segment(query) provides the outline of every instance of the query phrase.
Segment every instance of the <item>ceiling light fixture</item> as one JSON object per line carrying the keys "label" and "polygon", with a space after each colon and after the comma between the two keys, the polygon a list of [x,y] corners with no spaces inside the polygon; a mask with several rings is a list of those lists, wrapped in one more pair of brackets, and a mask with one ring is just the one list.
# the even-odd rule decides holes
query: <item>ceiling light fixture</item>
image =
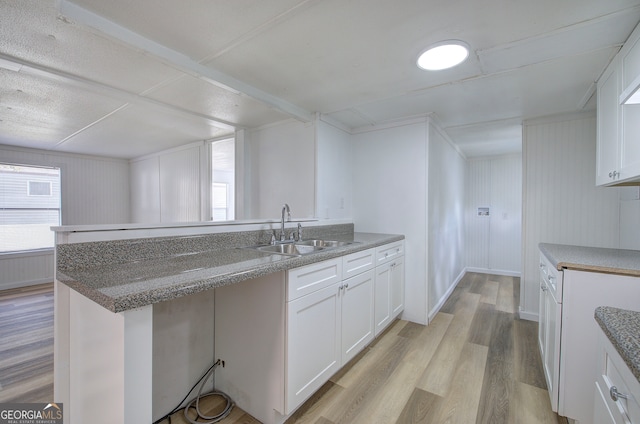
{"label": "ceiling light fixture", "polygon": [[417,65],[422,69],[433,71],[447,69],[455,66],[465,61],[469,55],[469,46],[464,42],[457,40],[448,40],[434,44],[420,54],[417,61]]}

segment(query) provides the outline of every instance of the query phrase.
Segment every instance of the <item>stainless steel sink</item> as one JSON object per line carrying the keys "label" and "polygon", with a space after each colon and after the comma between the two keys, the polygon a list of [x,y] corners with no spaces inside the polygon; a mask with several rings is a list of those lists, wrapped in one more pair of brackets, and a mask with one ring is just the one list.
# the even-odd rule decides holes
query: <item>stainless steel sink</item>
{"label": "stainless steel sink", "polygon": [[305,240],[296,242],[280,243],[273,245],[269,245],[253,246],[249,248],[263,252],[273,254],[296,256],[301,256],[310,254],[325,250],[352,244],[356,242],[349,242],[329,240],[314,239],[310,240]]}
{"label": "stainless steel sink", "polygon": [[323,247],[314,246],[310,245],[300,245],[292,243],[287,243],[285,244],[278,244],[274,245],[258,246],[254,248],[257,250],[268,253],[280,254],[285,255],[300,256],[312,253],[323,250]]}
{"label": "stainless steel sink", "polygon": [[304,240],[295,243],[298,245],[312,246],[324,248],[339,247],[348,245],[353,243],[351,242],[338,241],[330,240],[313,239],[311,240]]}

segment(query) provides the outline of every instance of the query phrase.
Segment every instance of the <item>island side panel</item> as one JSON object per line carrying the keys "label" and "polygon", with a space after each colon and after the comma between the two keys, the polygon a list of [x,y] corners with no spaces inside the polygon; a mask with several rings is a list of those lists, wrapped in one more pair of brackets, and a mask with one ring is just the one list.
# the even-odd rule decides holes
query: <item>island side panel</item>
{"label": "island side panel", "polygon": [[[70,315],[69,299],[71,288],[55,280],[54,285],[54,402],[61,403],[68,409],[70,392],[69,383],[70,375],[70,332]],[[64,424],[69,424],[68,414],[64,414]]]}
{"label": "island side panel", "polygon": [[[160,303],[153,304],[153,421],[157,420],[172,410],[184,397],[191,388],[214,362],[214,289]],[[208,379],[203,393],[213,390],[213,379]]]}
{"label": "island side panel", "polygon": [[69,397],[65,406],[65,424],[78,424],[90,422],[110,423],[117,422],[128,424],[147,422],[151,422],[152,372],[152,306],[148,306],[122,313],[113,313],[73,290],[69,290],[69,358],[71,366],[69,371]]}
{"label": "island side panel", "polygon": [[285,368],[285,272],[276,272],[266,276],[215,289],[215,349],[216,357],[224,361],[226,366],[217,368],[215,376],[216,388],[228,394],[238,406],[265,424],[282,423],[286,417],[280,414],[284,411]]}
{"label": "island side panel", "polygon": [[595,309],[599,306],[610,306],[625,309],[638,310],[640,303],[640,277],[635,277],[600,273],[564,270],[560,365],[559,402],[559,414],[577,420],[581,423],[590,424],[592,420],[592,415],[595,386],[593,379],[594,372],[597,368],[597,357],[598,335],[601,330],[594,317]]}

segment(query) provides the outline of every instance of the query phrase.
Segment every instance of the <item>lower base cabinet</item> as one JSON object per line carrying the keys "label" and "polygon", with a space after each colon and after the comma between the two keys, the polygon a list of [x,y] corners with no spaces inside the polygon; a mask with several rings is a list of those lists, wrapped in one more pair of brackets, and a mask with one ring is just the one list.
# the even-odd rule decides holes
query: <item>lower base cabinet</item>
{"label": "lower base cabinet", "polygon": [[376,253],[378,262],[375,269],[376,273],[375,278],[375,335],[378,336],[404,309],[404,242],[400,242],[378,248]]}
{"label": "lower base cabinet", "polygon": [[[216,368],[215,386],[231,396],[239,406],[265,424],[280,424],[344,365],[358,354],[404,309],[404,257],[396,255],[381,264],[376,263],[378,248],[363,251],[216,289],[215,322],[215,356],[225,361],[225,367]],[[381,326],[374,318],[379,296],[383,297],[388,318]],[[378,291],[379,269],[384,269],[384,291]],[[395,252],[402,252],[403,243],[395,243]]]}
{"label": "lower base cabinet", "polygon": [[322,386],[330,377],[374,339],[373,322],[373,285],[374,277],[373,270],[363,273],[287,303],[287,395],[285,413],[290,413]]}
{"label": "lower base cabinet", "polygon": [[622,358],[602,331],[598,338],[598,362],[596,375],[594,405],[593,410],[593,424],[640,424],[640,383],[631,372]]}

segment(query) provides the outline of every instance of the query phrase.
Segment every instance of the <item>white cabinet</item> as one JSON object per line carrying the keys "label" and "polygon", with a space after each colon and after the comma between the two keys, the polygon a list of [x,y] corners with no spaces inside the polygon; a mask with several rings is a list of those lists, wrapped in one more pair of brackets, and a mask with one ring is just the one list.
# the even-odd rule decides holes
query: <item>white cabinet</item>
{"label": "white cabinet", "polygon": [[621,108],[618,97],[621,90],[621,68],[618,60],[614,60],[598,82],[597,93],[597,150],[596,185],[605,185],[614,183],[619,177],[620,166],[619,135]]}
{"label": "white cabinet", "polygon": [[[593,405],[595,390],[592,371],[597,365],[597,337],[600,329],[594,318],[594,311],[597,306],[604,305],[627,309],[637,308],[637,301],[640,297],[640,278],[620,275],[589,272],[567,269],[561,272],[556,270],[542,254],[540,263],[546,267],[547,277],[541,267],[541,284],[546,283],[540,293],[539,340],[545,375],[548,385],[552,408],[558,414],[575,420],[583,424],[600,424],[593,420]],[[557,272],[556,279],[549,279],[553,272]]]}
{"label": "white cabinet", "polygon": [[561,305],[556,296],[559,292],[561,286],[558,282],[562,278],[562,274],[555,270],[547,259],[541,254],[540,261],[540,291],[538,341],[543,367],[544,374],[548,389],[553,412],[558,412],[559,353],[560,341]]}
{"label": "white cabinet", "polygon": [[215,355],[227,364],[216,371],[216,386],[230,395],[240,407],[266,424],[281,423],[345,364],[353,358],[375,338],[374,308],[377,303],[375,285],[378,268],[386,270],[386,289],[382,294],[390,317],[401,312],[404,304],[404,244],[396,242],[391,244],[296,268],[216,289],[215,306]]}
{"label": "white cabinet", "polygon": [[374,322],[373,318],[374,306],[374,274],[373,269],[360,274],[343,281],[343,286],[341,300],[341,357],[343,366],[372,341],[374,337]]}
{"label": "white cabinet", "polygon": [[375,306],[374,310],[375,320],[375,336],[379,334],[401,313],[404,308],[404,242],[402,241],[379,247],[376,250],[376,263],[377,261],[375,280]]}
{"label": "white cabinet", "polygon": [[[287,373],[285,414],[291,413],[305,400],[318,389],[343,365],[351,359],[374,339],[374,248],[342,257],[290,270],[287,279]],[[345,275],[350,277],[343,280]]]}
{"label": "white cabinet", "polygon": [[640,84],[640,25],[632,34],[598,81],[597,92],[597,142],[596,185],[613,185],[640,181],[640,104],[623,104],[628,94]]}
{"label": "white cabinet", "polygon": [[594,423],[632,424],[640,424],[640,383],[633,375],[621,357],[601,330],[599,334],[598,359],[595,388],[594,405]]}
{"label": "white cabinet", "polygon": [[287,368],[285,414],[289,414],[298,406],[325,383],[341,366],[341,297],[342,287],[339,282],[287,303]]}

